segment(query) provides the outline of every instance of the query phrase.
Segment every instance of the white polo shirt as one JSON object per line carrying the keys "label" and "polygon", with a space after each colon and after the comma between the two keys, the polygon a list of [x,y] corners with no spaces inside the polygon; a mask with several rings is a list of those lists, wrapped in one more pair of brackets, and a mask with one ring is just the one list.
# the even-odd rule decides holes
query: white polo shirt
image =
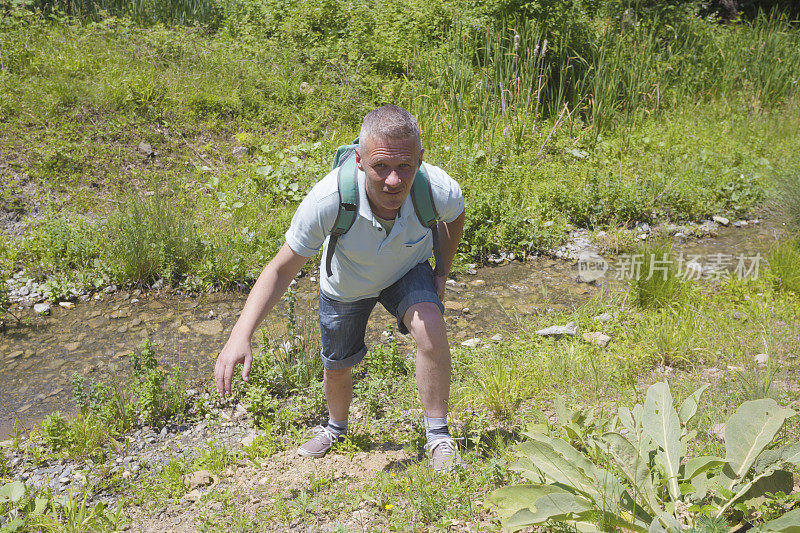
{"label": "white polo shirt", "polygon": [[[320,270],[320,290],[327,296],[335,300],[348,302],[379,295],[380,291],[394,283],[413,267],[432,256],[432,233],[418,221],[410,194],[406,198],[388,235],[372,213],[366,194],[364,173],[359,170],[357,176],[359,207],[357,216],[351,229],[338,239],[331,265],[332,276],[326,276],[325,261],[330,232],[334,224],[339,208],[337,173],[339,169],[334,169],[314,186],[299,206],[285,235],[286,242],[295,253],[308,257],[315,255],[324,245]],[[423,163],[428,173],[434,203],[441,220],[450,223],[464,211],[463,195],[458,183],[439,167]]]}

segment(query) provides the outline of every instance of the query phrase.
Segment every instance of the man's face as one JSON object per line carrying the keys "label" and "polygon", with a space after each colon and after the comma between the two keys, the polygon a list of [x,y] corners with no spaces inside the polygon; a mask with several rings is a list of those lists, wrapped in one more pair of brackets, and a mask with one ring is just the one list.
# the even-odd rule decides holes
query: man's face
{"label": "man's face", "polygon": [[356,149],[356,164],[366,175],[366,191],[373,213],[383,219],[393,219],[409,193],[416,173],[421,164],[423,151],[418,147],[416,138],[383,140],[379,139],[367,139],[363,145]]}

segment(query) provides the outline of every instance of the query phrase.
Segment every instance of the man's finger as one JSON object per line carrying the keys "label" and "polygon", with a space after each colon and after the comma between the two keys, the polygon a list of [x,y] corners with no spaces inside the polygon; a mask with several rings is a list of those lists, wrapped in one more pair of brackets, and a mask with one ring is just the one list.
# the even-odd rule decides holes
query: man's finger
{"label": "man's finger", "polygon": [[224,373],[224,384],[225,396],[231,392],[232,374],[233,376],[234,365],[230,364],[225,364]]}
{"label": "man's finger", "polygon": [[252,357],[246,355],[243,364],[242,373],[242,377],[244,381],[247,381],[248,379],[251,368],[252,361]]}
{"label": "man's finger", "polygon": [[218,358],[215,367],[214,374],[215,382],[218,394],[222,395],[224,390],[224,372],[221,367],[221,363],[219,357]]}

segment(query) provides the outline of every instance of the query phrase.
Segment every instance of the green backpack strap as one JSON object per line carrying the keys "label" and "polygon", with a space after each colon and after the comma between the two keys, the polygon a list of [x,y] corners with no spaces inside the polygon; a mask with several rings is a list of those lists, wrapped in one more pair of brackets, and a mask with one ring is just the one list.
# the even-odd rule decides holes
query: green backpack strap
{"label": "green backpack strap", "polygon": [[[357,167],[354,152],[352,145],[348,147],[341,147],[337,151],[335,163],[340,163],[337,177],[338,183],[339,205],[338,213],[331,232],[326,255],[326,270],[328,277],[332,276],[331,264],[336,245],[339,237],[347,232],[352,226],[358,213],[359,197],[357,183]],[[341,153],[342,148],[349,149],[349,154],[346,149]]]}
{"label": "green backpack strap", "polygon": [[429,178],[424,166],[421,165],[415,176],[411,191],[411,196],[416,215],[421,224],[431,230],[433,241],[433,251],[436,264],[434,273],[441,276],[444,263],[441,254],[441,249],[439,240],[438,227],[439,216],[433,201],[432,192]]}

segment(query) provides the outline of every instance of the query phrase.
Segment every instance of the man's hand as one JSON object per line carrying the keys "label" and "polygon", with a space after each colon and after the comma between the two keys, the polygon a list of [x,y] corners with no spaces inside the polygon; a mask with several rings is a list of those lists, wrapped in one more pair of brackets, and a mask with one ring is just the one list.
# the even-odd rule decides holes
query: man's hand
{"label": "man's hand", "polygon": [[435,286],[438,296],[441,301],[444,301],[444,296],[447,276],[441,276],[435,275]]}
{"label": "man's hand", "polygon": [[237,364],[243,363],[242,374],[243,380],[247,382],[253,361],[250,339],[243,339],[231,337],[226,344],[217,359],[214,373],[215,381],[218,393],[223,396],[230,394],[233,375]]}

